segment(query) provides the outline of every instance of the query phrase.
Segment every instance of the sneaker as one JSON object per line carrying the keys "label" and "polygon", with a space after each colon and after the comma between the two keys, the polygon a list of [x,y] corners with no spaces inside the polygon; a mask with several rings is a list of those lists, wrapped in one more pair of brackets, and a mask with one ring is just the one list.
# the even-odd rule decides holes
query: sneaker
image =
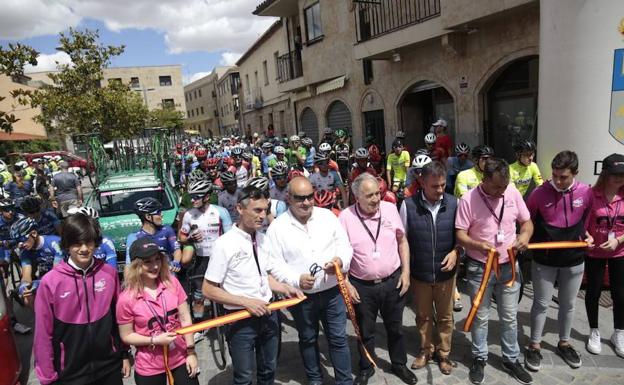
{"label": "sneaker", "polygon": [[27,334],[31,332],[32,328],[18,322],[15,322],[13,326],[14,331],[20,334]]}
{"label": "sneaker", "polygon": [[582,363],[580,356],[578,353],[571,345],[567,344],[568,345],[558,345],[557,350],[559,354],[566,363],[572,368],[577,368],[581,367]]}
{"label": "sneaker", "polygon": [[524,364],[527,369],[537,372],[541,369],[541,361],[543,358],[539,349],[529,347],[525,350],[524,357]]}
{"label": "sneaker", "polygon": [[610,339],[611,343],[612,343],[616,353],[618,356],[624,358],[624,330],[620,329],[615,329]]}
{"label": "sneaker", "polygon": [[196,343],[204,339],[204,335],[203,332],[195,332],[193,335],[194,343]]}
{"label": "sneaker", "polygon": [[463,308],[463,306],[461,302],[461,299],[457,299],[454,301],[453,308],[454,312],[460,312]]}
{"label": "sneaker", "polygon": [[513,377],[520,383],[526,385],[531,384],[533,380],[531,375],[524,369],[517,359],[514,363],[505,361],[503,363],[503,368]]}
{"label": "sneaker", "polygon": [[590,330],[590,334],[587,341],[586,346],[586,350],[591,353],[597,355],[601,353],[601,339],[599,329],[595,328],[591,328]]}
{"label": "sneaker", "polygon": [[473,362],[469,372],[469,378],[472,384],[479,384],[483,383],[484,379],[484,368],[486,365],[486,361],[483,359],[478,357],[473,359]]}

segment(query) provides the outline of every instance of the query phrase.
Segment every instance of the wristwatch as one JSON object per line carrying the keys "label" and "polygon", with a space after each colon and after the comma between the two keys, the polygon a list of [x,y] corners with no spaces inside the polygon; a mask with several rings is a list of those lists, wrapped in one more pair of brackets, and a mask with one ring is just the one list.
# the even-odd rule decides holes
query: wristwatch
{"label": "wristwatch", "polygon": [[454,249],[457,253],[459,258],[464,258],[466,251],[464,247],[460,245],[456,245],[454,248]]}

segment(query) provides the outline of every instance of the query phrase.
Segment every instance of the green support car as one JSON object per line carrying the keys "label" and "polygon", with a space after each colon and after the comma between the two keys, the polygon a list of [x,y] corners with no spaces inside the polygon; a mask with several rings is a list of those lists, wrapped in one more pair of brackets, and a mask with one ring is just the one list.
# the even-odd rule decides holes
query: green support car
{"label": "green support car", "polygon": [[179,208],[179,197],[175,190],[168,181],[161,182],[154,176],[154,172],[147,170],[143,170],[135,172],[125,172],[121,174],[110,176],[91,192],[84,205],[97,209],[100,217],[99,222],[104,235],[108,236],[113,240],[117,253],[118,270],[122,273],[125,264],[126,240],[128,235],[139,230],[141,226],[140,220],[134,212],[134,203],[141,198],[150,197],[156,198],[162,203],[163,209],[162,216],[164,225],[171,225],[175,227],[175,223]]}

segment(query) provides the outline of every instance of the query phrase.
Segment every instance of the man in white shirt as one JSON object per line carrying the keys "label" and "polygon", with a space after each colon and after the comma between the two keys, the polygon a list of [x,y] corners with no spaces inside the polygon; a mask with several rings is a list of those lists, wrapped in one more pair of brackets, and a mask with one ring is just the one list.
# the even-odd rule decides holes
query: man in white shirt
{"label": "man in white shirt", "polygon": [[309,299],[289,309],[295,321],[299,336],[299,346],[309,385],[320,385],[323,381],[319,360],[318,342],[319,320],[323,325],[324,332],[327,337],[331,360],[334,367],[335,383],[339,385],[352,385],[351,366],[351,357],[346,335],[346,310],[337,285],[333,263],[337,262],[343,272],[348,272],[352,254],[352,249],[345,231],[336,217],[331,211],[313,206],[313,186],[305,177],[298,177],[289,182],[288,195],[289,210],[274,220],[267,231],[268,247],[273,266],[271,272],[277,280],[302,289]]}
{"label": "man in white shirt", "polygon": [[241,190],[236,208],[239,214],[239,221],[230,231],[221,236],[215,241],[202,288],[205,296],[211,300],[224,305],[226,312],[231,312],[246,309],[254,316],[231,324],[227,330],[227,338],[232,359],[233,373],[233,384],[252,384],[254,364],[257,369],[257,383],[263,385],[274,384],[280,330],[277,312],[270,312],[267,306],[274,292],[287,296],[303,296],[301,291],[285,284],[279,283],[270,275],[272,264],[267,252],[265,236],[259,232],[268,209],[269,195],[267,190],[260,190],[253,186],[248,186]]}

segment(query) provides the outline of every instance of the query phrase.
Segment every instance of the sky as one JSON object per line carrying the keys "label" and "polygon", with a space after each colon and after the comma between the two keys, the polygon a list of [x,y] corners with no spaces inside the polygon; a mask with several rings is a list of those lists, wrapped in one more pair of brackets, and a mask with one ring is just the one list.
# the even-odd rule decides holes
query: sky
{"label": "sky", "polygon": [[66,54],[55,49],[58,45],[58,34],[71,28],[99,30],[100,42],[105,45],[125,45],[125,52],[112,60],[111,67],[180,64],[182,68],[185,84],[209,74],[215,66],[233,65],[240,56],[276,19],[256,16],[251,13],[262,0],[1,0],[2,8],[0,15],[0,46],[6,47],[10,43],[19,42],[30,46],[40,52],[37,67],[27,67],[26,72],[48,71],[56,69],[56,62],[66,63],[70,60]]}

